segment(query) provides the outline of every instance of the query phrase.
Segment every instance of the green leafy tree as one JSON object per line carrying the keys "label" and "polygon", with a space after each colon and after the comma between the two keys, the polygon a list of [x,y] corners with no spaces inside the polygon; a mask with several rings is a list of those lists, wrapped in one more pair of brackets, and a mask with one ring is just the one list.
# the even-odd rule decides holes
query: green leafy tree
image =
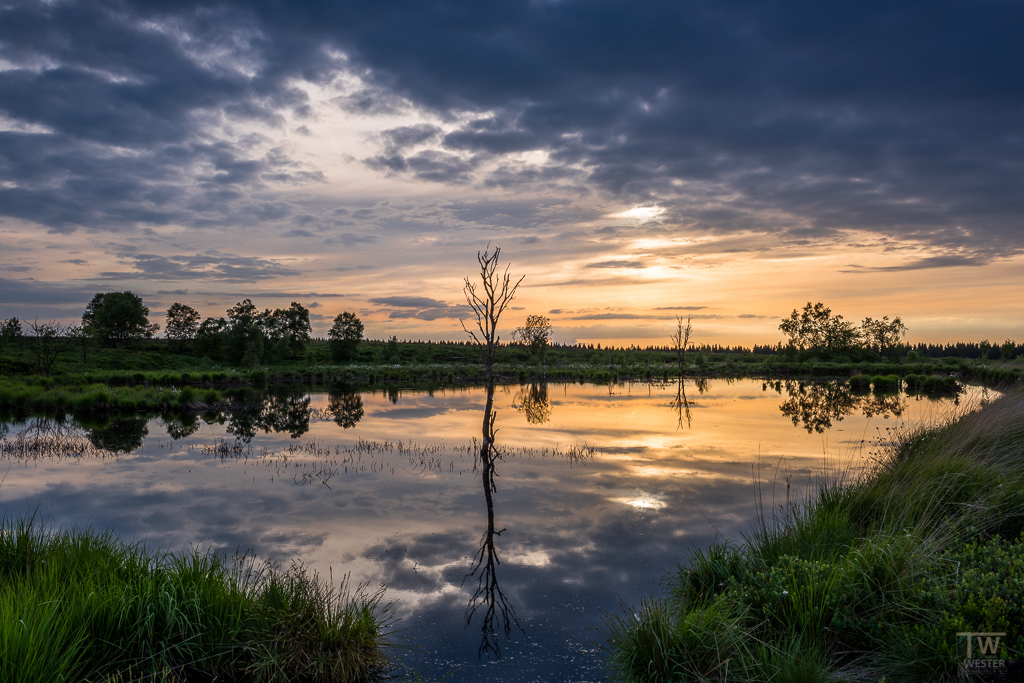
{"label": "green leafy tree", "polygon": [[83,366],[87,364],[88,353],[94,342],[92,337],[85,328],[79,325],[74,325],[67,328],[66,335],[72,343],[78,346],[82,353],[82,360]]}
{"label": "green leafy tree", "polygon": [[201,357],[221,358],[225,341],[225,333],[228,323],[224,318],[215,318],[209,317],[198,326],[194,341],[194,352]]}
{"label": "green leafy tree", "polygon": [[333,324],[328,333],[329,342],[332,358],[336,361],[348,361],[355,359],[359,343],[363,337],[364,327],[361,321],[353,314],[349,312],[343,312],[334,319]]}
{"label": "green leafy tree", "polygon": [[248,367],[255,367],[262,362],[267,339],[266,330],[267,324],[266,317],[261,315],[250,299],[245,299],[227,310],[227,324],[225,332],[225,347],[224,352],[227,360],[235,364],[241,364]]}
{"label": "green leafy tree", "polygon": [[826,349],[832,351],[838,351],[857,346],[861,341],[859,329],[852,323],[844,320],[841,315],[833,316],[830,309],[820,302],[813,304],[808,302],[802,311],[794,309],[790,317],[784,320],[779,327],[790,339],[790,344],[799,350],[812,349]]}
{"label": "green leafy tree", "polygon": [[160,327],[148,321],[149,308],[145,306],[142,299],[130,291],[120,292],[97,293],[87,305],[82,317],[82,326],[92,335],[103,342],[108,343],[116,347],[132,341],[151,337]]}
{"label": "green leafy tree", "polygon": [[527,346],[530,350],[531,355],[538,358],[543,369],[546,359],[546,353],[553,335],[553,329],[548,318],[540,315],[529,315],[524,325],[515,329],[512,334],[513,340],[517,343]]}
{"label": "green leafy tree", "polygon": [[175,342],[182,348],[185,342],[194,339],[198,331],[200,319],[200,315],[198,311],[190,306],[175,301],[166,312],[165,329],[166,338]]}
{"label": "green leafy tree", "polygon": [[259,315],[259,325],[270,347],[278,355],[283,356],[289,354],[293,356],[301,355],[309,342],[309,338],[312,328],[309,324],[309,309],[297,302],[293,301],[290,307],[271,310],[267,309]]}
{"label": "green leafy tree", "polygon": [[1004,360],[1013,360],[1016,356],[1016,350],[1017,346],[1015,341],[1008,339],[1002,344],[1000,351],[1000,357]]}
{"label": "green leafy tree", "polygon": [[863,320],[861,327],[861,333],[866,345],[880,354],[885,356],[887,351],[891,352],[897,349],[908,329],[902,322],[900,317],[895,317],[891,322],[887,315],[882,318],[877,320],[868,317]]}
{"label": "green leafy tree", "polygon": [[286,333],[292,346],[293,353],[301,353],[310,341],[312,329],[310,321],[310,310],[297,302],[292,302],[285,312],[285,327]]}
{"label": "green leafy tree", "polygon": [[20,321],[17,317],[12,317],[0,323],[0,357],[5,349],[11,349],[22,337],[22,326]]}
{"label": "green leafy tree", "polygon": [[399,358],[400,350],[399,343],[396,335],[393,335],[384,345],[380,350],[378,358],[383,361],[388,362],[395,360]]}

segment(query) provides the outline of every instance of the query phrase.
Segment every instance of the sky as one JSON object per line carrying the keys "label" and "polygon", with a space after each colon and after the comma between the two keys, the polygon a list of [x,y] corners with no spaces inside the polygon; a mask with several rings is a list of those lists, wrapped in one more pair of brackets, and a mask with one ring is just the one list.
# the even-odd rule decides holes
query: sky
{"label": "sky", "polygon": [[74,322],[95,292],[131,290],[143,297],[157,323],[173,301],[215,317],[245,297],[261,308],[308,305],[316,334],[323,335],[340,311],[356,312],[371,338],[466,339],[459,318],[472,325],[462,280],[477,275],[476,254],[491,245],[522,283],[500,326],[508,332],[532,314],[549,317],[559,342],[666,344],[677,315],[692,316],[695,343],[770,344],[782,340],[779,321],[809,301],[821,301],[848,320],[901,315],[911,341],[1024,340],[1024,40],[1024,4],[1017,0],[873,2],[626,0],[196,1],[0,0],[0,317]]}

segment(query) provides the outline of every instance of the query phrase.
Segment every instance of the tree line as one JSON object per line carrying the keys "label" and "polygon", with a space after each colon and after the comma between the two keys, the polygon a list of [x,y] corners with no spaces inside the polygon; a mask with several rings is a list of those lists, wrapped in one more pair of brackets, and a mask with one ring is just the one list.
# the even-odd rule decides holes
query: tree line
{"label": "tree line", "polygon": [[[310,311],[299,302],[292,302],[288,308],[265,309],[261,312],[250,299],[244,299],[228,309],[223,317],[209,317],[202,321],[199,312],[190,305],[174,302],[166,312],[164,335],[174,350],[185,351],[242,366],[254,367],[265,363],[302,357],[311,339]],[[89,351],[97,345],[120,349],[134,342],[152,338],[160,328],[149,320],[150,310],[139,296],[130,291],[97,293],[87,304],[81,318],[81,324],[65,325],[54,322],[23,322],[13,317],[0,322],[0,356],[8,349],[27,340],[35,354],[37,371],[47,374],[61,354],[75,347],[81,352],[83,364],[87,362]],[[364,325],[353,313],[343,312],[334,319],[328,338],[332,358],[339,361],[352,360],[363,337]]]}
{"label": "tree line", "polygon": [[[292,302],[287,309],[266,309],[261,312],[249,298],[226,310],[226,317],[209,317],[201,322],[199,313],[187,304],[175,303],[167,310],[165,336],[181,348],[190,343],[195,354],[224,360],[235,365],[253,367],[265,363],[302,357],[311,339],[310,313],[308,308],[297,302]],[[353,313],[344,312],[336,316],[328,333],[329,348],[333,359],[337,361],[353,360],[363,336],[364,325]]]}
{"label": "tree line", "polygon": [[[865,318],[859,325],[844,319],[822,303],[809,303],[801,309],[796,309],[778,325],[788,340],[774,345],[737,346],[689,343],[688,320],[677,319],[670,346],[656,345],[602,349],[602,344],[560,344],[553,341],[553,328],[547,316],[529,315],[524,325],[511,331],[509,343],[494,335],[494,347],[519,346],[545,368],[549,350],[602,352],[621,351],[672,352],[680,362],[687,351],[706,354],[741,353],[856,361],[907,355],[918,358],[1013,359],[1024,354],[1024,347],[1009,339],[1001,344],[987,341],[946,344],[907,344],[904,340],[907,329],[900,317]],[[251,299],[244,299],[226,310],[223,316],[203,319],[195,308],[177,301],[167,309],[163,332],[170,350],[224,362],[241,367],[252,367],[305,357],[311,338],[310,311],[297,301],[284,308],[260,310]],[[127,291],[98,293],[86,304],[80,324],[64,325],[53,322],[23,322],[14,317],[0,322],[0,358],[14,346],[24,345],[34,357],[37,372],[47,375],[60,355],[77,351],[84,365],[96,347],[121,348],[155,335],[161,328],[149,320],[150,310],[138,295]],[[329,354],[337,362],[356,361],[364,333],[363,323],[351,312],[336,315],[327,337]],[[378,361],[399,359],[397,337],[390,338],[376,354]],[[475,346],[473,341],[440,341],[427,344],[458,347]]]}

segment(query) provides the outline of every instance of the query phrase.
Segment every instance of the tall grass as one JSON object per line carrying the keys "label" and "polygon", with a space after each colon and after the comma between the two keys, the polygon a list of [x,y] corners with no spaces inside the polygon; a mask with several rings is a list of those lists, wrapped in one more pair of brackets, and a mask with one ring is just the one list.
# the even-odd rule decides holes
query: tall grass
{"label": "tall grass", "polygon": [[350,592],[344,580],[338,587],[297,565],[283,572],[244,557],[229,560],[217,553],[195,551],[182,555],[153,552],[142,545],[123,542],[106,533],[44,529],[34,519],[4,520],[0,537],[0,682],[109,680],[346,681],[379,680],[391,666],[388,655],[390,619],[380,593]]}
{"label": "tall grass", "polygon": [[909,432],[883,445],[874,467],[853,481],[827,481],[812,499],[760,522],[742,545],[719,544],[699,553],[669,576],[665,596],[641,603],[640,608],[606,618],[603,632],[609,678],[624,681],[830,680],[953,681],[965,677],[966,647],[957,632],[1004,632],[1002,659],[1024,659],[1024,391],[1014,390],[979,410],[962,415],[941,426]]}

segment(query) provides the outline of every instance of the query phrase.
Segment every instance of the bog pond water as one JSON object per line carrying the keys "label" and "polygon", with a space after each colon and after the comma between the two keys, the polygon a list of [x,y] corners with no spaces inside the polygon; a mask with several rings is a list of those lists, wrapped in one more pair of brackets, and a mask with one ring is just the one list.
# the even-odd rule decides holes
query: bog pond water
{"label": "bog pond water", "polygon": [[853,393],[846,383],[712,379],[680,384],[563,384],[498,386],[493,396],[494,458],[486,468],[480,459],[489,402],[484,388],[458,388],[433,391],[356,391],[338,386],[322,393],[293,391],[266,395],[243,410],[182,420],[120,418],[100,425],[33,416],[0,422],[0,507],[9,518],[31,513],[52,526],[92,526],[163,548],[214,547],[287,564],[294,559],[336,580],[348,572],[352,583],[386,587],[397,622],[400,659],[412,670],[451,681],[585,681],[599,677],[602,610],[615,612],[651,593],[669,568],[717,539],[739,539],[756,523],[755,483],[766,515],[814,489],[823,474],[858,473],[893,431],[941,419],[959,405],[984,399],[986,390],[969,386],[957,397],[929,398],[898,393]]}

